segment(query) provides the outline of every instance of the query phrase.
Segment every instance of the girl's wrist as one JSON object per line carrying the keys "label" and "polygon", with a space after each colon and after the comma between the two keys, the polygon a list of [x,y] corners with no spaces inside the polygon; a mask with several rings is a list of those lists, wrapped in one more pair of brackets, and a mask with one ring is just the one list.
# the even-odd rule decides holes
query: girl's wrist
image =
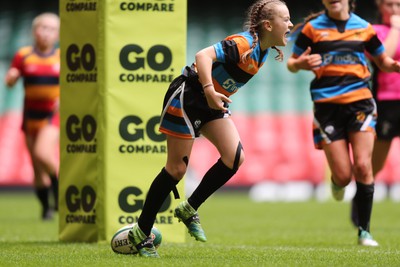
{"label": "girl's wrist", "polygon": [[202,85],[203,90],[209,87],[213,86],[213,83],[208,83],[204,85]]}

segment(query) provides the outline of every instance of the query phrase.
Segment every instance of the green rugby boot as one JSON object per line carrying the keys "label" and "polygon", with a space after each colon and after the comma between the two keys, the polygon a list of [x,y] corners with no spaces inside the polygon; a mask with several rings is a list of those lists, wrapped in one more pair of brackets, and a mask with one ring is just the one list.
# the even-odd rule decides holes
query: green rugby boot
{"label": "green rugby boot", "polygon": [[179,221],[181,221],[185,224],[188,229],[189,234],[195,238],[197,240],[202,242],[206,242],[207,240],[204,231],[201,226],[199,216],[197,212],[187,201],[182,201],[175,209],[174,216],[178,218]]}
{"label": "green rugby boot", "polygon": [[331,190],[333,198],[338,201],[342,201],[344,198],[345,191],[345,187],[342,187],[338,186],[333,182],[331,182]]}
{"label": "green rugby boot", "polygon": [[367,231],[363,230],[360,227],[360,232],[358,238],[358,244],[364,246],[369,246],[374,247],[379,246],[378,242],[374,240],[371,234]]}
{"label": "green rugby boot", "polygon": [[157,252],[152,239],[150,236],[146,236],[139,227],[137,223],[136,223],[129,232],[128,237],[129,241],[135,246],[138,251],[139,255],[145,257],[159,258],[159,254]]}

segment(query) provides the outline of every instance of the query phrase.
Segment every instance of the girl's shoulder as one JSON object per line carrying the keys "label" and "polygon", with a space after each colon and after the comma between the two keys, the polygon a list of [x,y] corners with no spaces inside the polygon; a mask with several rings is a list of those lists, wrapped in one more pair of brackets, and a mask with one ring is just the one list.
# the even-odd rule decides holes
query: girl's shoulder
{"label": "girl's shoulder", "polygon": [[355,13],[351,13],[351,15],[349,19],[347,27],[352,28],[352,27],[365,28],[369,27],[371,24],[367,21],[356,14]]}
{"label": "girl's shoulder", "polygon": [[238,33],[237,33],[230,35],[225,38],[225,40],[229,40],[240,39],[247,40],[248,42],[252,42],[254,38],[253,37],[250,32],[246,31]]}
{"label": "girl's shoulder", "polygon": [[335,28],[336,27],[333,21],[324,13],[321,14],[311,19],[306,23],[305,24],[303,28],[303,32],[312,32],[315,30],[320,30],[324,29]]}
{"label": "girl's shoulder", "polygon": [[254,38],[251,34],[250,32],[246,31],[238,33],[234,34],[233,34],[225,38],[225,40],[233,41],[238,45],[243,46],[250,47],[253,42]]}
{"label": "girl's shoulder", "polygon": [[20,56],[24,57],[32,53],[34,49],[33,50],[33,46],[26,46],[19,48],[17,52],[16,53]]}
{"label": "girl's shoulder", "polygon": [[[323,13],[309,21],[305,24],[305,27],[309,27],[317,29],[322,28],[336,28],[336,26],[335,22],[324,13]],[[346,29],[364,28],[368,28],[371,24],[367,21],[356,14],[354,13],[350,13],[350,17],[347,22],[346,25]]]}

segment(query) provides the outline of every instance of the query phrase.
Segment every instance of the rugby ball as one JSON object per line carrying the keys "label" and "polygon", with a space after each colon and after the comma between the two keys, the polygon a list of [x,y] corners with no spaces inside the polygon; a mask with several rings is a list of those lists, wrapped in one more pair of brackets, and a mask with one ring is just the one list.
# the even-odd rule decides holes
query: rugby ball
{"label": "rugby ball", "polygon": [[[111,246],[112,250],[116,253],[123,254],[137,254],[138,252],[136,248],[130,241],[128,237],[129,232],[132,228],[134,224],[130,224],[122,227],[116,231],[111,240]],[[151,238],[153,239],[153,243],[156,248],[160,246],[162,240],[162,236],[160,231],[155,227],[153,227],[151,233]]]}

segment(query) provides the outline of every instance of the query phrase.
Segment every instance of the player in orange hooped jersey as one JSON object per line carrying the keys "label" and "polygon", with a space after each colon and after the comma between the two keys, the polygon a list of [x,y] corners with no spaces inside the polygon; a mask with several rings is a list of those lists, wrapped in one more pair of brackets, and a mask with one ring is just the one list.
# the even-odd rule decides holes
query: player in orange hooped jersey
{"label": "player in orange hooped jersey", "polygon": [[59,31],[59,19],[57,15],[50,13],[43,13],[35,18],[32,24],[32,28],[34,40],[34,45],[20,48],[15,55],[5,78],[6,83],[10,88],[16,83],[19,78],[23,78],[23,82],[25,91],[22,129],[25,134],[27,147],[30,154],[34,171],[34,185],[37,196],[42,206],[42,219],[52,219],[52,210],[49,204],[49,190],[51,186],[55,200],[55,209],[58,209],[58,182],[57,178],[58,162],[58,158],[55,154],[59,139],[58,115],[59,97],[60,91],[59,84],[60,62],[60,54],[59,49],[55,46],[58,41]]}
{"label": "player in orange hooped jersey", "polygon": [[352,12],[355,6],[354,0],[321,0],[326,10],[308,17],[297,38],[293,49],[293,53],[287,64],[290,71],[295,72],[302,69],[314,71],[315,77],[310,86],[311,97],[314,103],[314,139],[316,147],[324,150],[332,175],[331,187],[333,196],[336,200],[343,200],[345,187],[351,182],[354,175],[357,188],[355,200],[359,212],[358,231],[358,244],[366,246],[378,246],[377,242],[373,239],[370,233],[370,220],[373,202],[374,184],[371,159],[375,136],[376,112],[376,106],[369,85],[371,76],[367,64],[367,52],[380,69],[387,72],[400,72],[400,63],[388,57],[372,26],[367,22]]}

